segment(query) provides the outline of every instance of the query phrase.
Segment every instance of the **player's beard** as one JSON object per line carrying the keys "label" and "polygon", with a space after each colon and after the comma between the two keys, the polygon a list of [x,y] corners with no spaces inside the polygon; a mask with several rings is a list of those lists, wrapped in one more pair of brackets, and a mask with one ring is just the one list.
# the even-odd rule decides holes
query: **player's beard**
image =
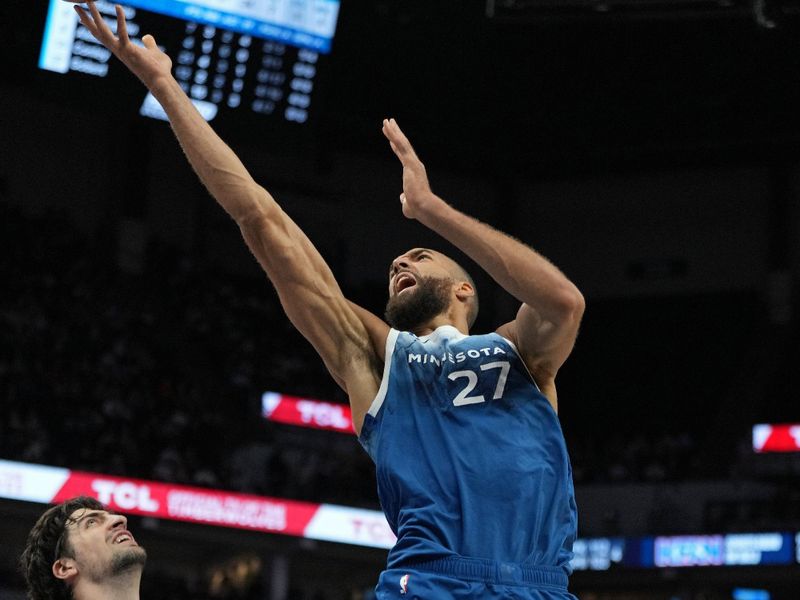
{"label": "player's beard", "polygon": [[419,277],[415,286],[407,292],[396,294],[388,299],[385,314],[386,321],[394,328],[403,331],[411,331],[415,328],[428,322],[435,317],[446,311],[450,304],[452,291],[453,281],[449,278]]}
{"label": "player's beard", "polygon": [[145,549],[139,546],[135,546],[123,550],[114,554],[110,567],[112,575],[117,575],[126,571],[135,566],[139,566],[143,568],[146,562],[146,554]]}

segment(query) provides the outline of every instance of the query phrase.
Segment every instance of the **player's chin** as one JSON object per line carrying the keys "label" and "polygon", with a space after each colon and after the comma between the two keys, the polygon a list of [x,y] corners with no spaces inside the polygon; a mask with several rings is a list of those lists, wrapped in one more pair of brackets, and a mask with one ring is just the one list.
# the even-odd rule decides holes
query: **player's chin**
{"label": "player's chin", "polygon": [[387,306],[396,309],[394,310],[399,310],[407,306],[412,301],[414,296],[413,292],[409,290],[410,291],[402,291],[395,294],[388,300]]}
{"label": "player's chin", "polygon": [[394,295],[393,300],[396,303],[402,303],[410,299],[413,295],[413,288],[406,288],[399,292]]}
{"label": "player's chin", "polygon": [[140,546],[132,546],[120,550],[114,555],[112,566],[113,571],[118,573],[136,567],[143,568],[146,563],[147,555],[145,549]]}

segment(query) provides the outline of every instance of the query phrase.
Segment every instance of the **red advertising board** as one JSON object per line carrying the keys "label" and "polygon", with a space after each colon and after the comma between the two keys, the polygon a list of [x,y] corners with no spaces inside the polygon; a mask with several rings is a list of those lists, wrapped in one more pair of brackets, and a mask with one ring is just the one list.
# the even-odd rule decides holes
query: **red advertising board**
{"label": "red advertising board", "polygon": [[77,471],[62,468],[0,460],[0,497],[40,503],[57,503],[83,494],[97,498],[110,509],[126,514],[251,530],[380,548],[391,548],[396,540],[383,514],[378,511],[343,506],[302,502],[166,483]]}
{"label": "red advertising board", "polygon": [[752,438],[754,451],[759,453],[782,452],[796,452],[800,451],[800,424],[758,424],[753,426]]}
{"label": "red advertising board", "polygon": [[274,392],[265,392],[262,396],[262,416],[269,420],[299,426],[336,431],[344,433],[354,434],[350,407],[346,405],[325,402],[291,396]]}

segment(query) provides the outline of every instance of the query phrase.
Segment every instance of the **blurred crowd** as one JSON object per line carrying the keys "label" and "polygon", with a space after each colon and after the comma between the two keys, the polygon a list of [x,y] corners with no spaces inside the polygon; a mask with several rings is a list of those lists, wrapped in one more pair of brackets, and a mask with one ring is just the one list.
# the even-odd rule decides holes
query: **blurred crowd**
{"label": "blurred crowd", "polygon": [[202,271],[174,253],[159,248],[148,263],[156,266],[139,274],[124,273],[105,253],[90,246],[66,221],[52,218],[28,220],[9,210],[2,220],[3,259],[0,264],[4,292],[0,298],[0,456],[14,460],[285,497],[375,506],[372,466],[353,438],[275,426],[260,417],[260,393],[267,390],[335,400],[343,400],[311,349],[284,318],[269,286],[262,281],[248,283]]}
{"label": "blurred crowd", "polygon": [[633,433],[616,430],[597,437],[571,437],[568,442],[573,468],[573,479],[576,484],[589,483],[661,482],[690,479],[697,471],[697,446],[694,436],[689,432],[671,433],[663,431],[655,433]]}

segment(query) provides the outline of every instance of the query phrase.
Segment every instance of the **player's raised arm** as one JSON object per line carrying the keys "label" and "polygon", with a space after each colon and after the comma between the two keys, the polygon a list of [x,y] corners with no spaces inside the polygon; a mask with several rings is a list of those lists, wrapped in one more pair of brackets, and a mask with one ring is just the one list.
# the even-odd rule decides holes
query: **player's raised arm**
{"label": "player's raised arm", "polygon": [[431,191],[425,168],[407,138],[393,119],[384,120],[383,132],[403,166],[403,193],[401,197],[402,209],[405,216],[419,221],[446,239],[474,260],[507,291],[523,303],[515,320],[501,327],[498,331],[514,341],[540,386],[555,406],[555,391],[553,380],[557,371],[572,350],[584,308],[584,299],[577,287],[556,267],[533,249],[485,224],[456,210]]}
{"label": "player's raised arm", "polygon": [[295,326],[315,347],[333,376],[350,396],[357,430],[379,386],[382,352],[381,333],[384,338],[389,327],[363,309],[357,311],[344,297],[328,266],[308,238],[286,214],[267,191],[255,182],[238,158],[202,117],[171,74],[171,59],[157,47],[153,36],[143,36],[144,47],[135,44],[128,37],[123,9],[116,5],[117,36],[110,30],[93,2],[89,2],[89,12],[76,7],[83,25],[124,63],[147,87],[165,110],[173,130],[194,170],[212,195],[237,223],[247,244],[275,286],[285,311]]}

